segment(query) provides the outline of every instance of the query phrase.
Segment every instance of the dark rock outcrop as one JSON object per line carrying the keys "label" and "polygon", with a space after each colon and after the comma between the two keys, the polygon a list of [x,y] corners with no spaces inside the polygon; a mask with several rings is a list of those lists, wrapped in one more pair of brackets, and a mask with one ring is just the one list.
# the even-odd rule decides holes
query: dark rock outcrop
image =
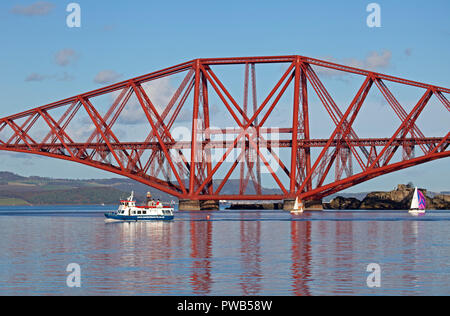
{"label": "dark rock outcrop", "polygon": [[355,198],[347,198],[339,196],[335,198],[332,201],[326,205],[325,208],[332,209],[359,209],[360,207],[361,201]]}
{"label": "dark rock outcrop", "polygon": [[441,210],[446,210],[450,209],[450,195],[446,195],[442,194],[443,195],[437,195],[432,199],[427,199],[428,206],[432,209]]}
{"label": "dark rock outcrop", "polygon": [[[323,206],[329,209],[350,209],[373,210],[404,210],[409,209],[414,191],[414,188],[411,186],[399,184],[396,189],[388,192],[375,192],[369,193],[361,202],[357,199],[353,198],[336,197],[330,202]],[[450,209],[450,195],[437,195],[432,198],[427,195],[427,190],[423,189],[420,189],[426,198],[427,205],[427,209],[437,209],[435,210],[444,209]]]}

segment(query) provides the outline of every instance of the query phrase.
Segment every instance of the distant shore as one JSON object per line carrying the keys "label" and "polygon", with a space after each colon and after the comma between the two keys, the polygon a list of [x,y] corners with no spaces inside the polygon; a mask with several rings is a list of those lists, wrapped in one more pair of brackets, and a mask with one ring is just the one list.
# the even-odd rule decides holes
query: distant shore
{"label": "distant shore", "polygon": [[[365,198],[361,200],[355,198],[351,198],[339,196],[335,198],[328,203],[324,203],[324,209],[334,209],[338,210],[342,209],[355,210],[402,210],[409,209],[414,191],[414,187],[410,185],[399,184],[395,190],[384,192],[370,192]],[[425,196],[426,199],[427,209],[433,210],[445,210],[450,209],[450,195],[446,194],[439,194],[432,196],[434,197],[429,196],[427,190],[419,188]]]}
{"label": "distant shore", "polygon": [[[134,190],[137,201],[144,201],[148,191],[151,191],[153,199],[169,202],[176,199],[166,193],[155,190],[130,179],[92,179],[88,180],[58,179],[35,177],[25,177],[9,172],[0,172],[0,206],[52,206],[117,205],[118,201],[129,196],[130,192]],[[371,210],[394,209],[409,209],[414,188],[411,184],[409,185],[400,184],[394,190],[385,192],[344,193],[332,196],[322,202],[323,209],[348,210],[354,209]],[[227,209],[259,210],[283,210],[285,201],[247,201],[243,202],[229,201],[226,204]],[[437,193],[429,192],[425,189],[420,189],[426,197],[427,209],[450,209],[450,192]],[[226,194],[233,194],[237,186],[232,180],[224,189]],[[275,194],[279,192],[273,192],[266,188],[265,191]]]}
{"label": "distant shore", "polygon": [[[352,197],[337,196],[329,202],[322,202],[323,209],[336,210],[404,210],[409,209],[414,191],[414,187],[410,185],[399,184],[395,190],[384,192],[380,191],[368,193],[362,200]],[[264,202],[258,203],[238,202],[234,202],[227,208],[236,210],[240,209],[247,210],[272,210],[283,209],[283,202]],[[450,195],[446,194],[437,194],[432,197],[427,195],[427,189],[420,189],[426,198],[427,205],[427,209],[446,210],[450,210]]]}

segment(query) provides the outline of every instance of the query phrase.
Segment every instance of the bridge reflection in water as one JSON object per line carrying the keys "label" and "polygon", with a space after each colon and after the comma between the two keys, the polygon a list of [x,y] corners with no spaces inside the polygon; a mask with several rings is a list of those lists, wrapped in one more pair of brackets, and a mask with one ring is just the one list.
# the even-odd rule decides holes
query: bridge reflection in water
{"label": "bridge reflection in water", "polygon": [[[378,294],[434,294],[445,293],[450,281],[450,247],[448,243],[448,223],[450,216],[448,212],[433,212],[422,219],[412,218],[400,212],[333,212],[309,213],[293,218],[288,214],[274,211],[252,212],[227,211],[218,213],[181,213],[174,222],[119,223],[105,224],[102,218],[89,216],[30,216],[2,216],[0,223],[1,240],[14,240],[14,244],[1,243],[0,295],[35,294],[132,295],[136,294],[159,295],[263,295]],[[82,271],[82,288],[76,291],[65,287],[65,268],[70,261],[80,264]],[[382,289],[368,289],[366,267],[370,263],[378,263],[382,268]]]}
{"label": "bridge reflection in water", "polygon": [[[392,222],[360,222],[352,213],[334,213],[331,220],[315,221],[315,214],[305,214],[293,221],[270,221],[258,212],[242,212],[233,220],[215,220],[213,213],[190,213],[188,218],[170,223],[127,223],[116,226],[122,231],[120,244],[124,247],[119,252],[124,257],[112,259],[110,263],[119,262],[132,270],[131,276],[123,273],[125,285],[138,281],[142,291],[153,293],[178,293],[197,295],[255,295],[274,294],[304,296],[318,294],[340,294],[371,293],[366,284],[366,266],[373,261],[382,263],[386,256],[396,256],[388,260],[400,260],[403,274],[395,282],[406,287],[422,281],[414,272],[419,260],[414,246],[419,242],[417,236],[423,223],[408,221],[387,225]],[[395,255],[395,249],[401,249],[401,255]],[[404,290],[401,294],[410,294],[411,290]]]}
{"label": "bridge reflection in water", "polygon": [[191,249],[190,256],[192,260],[191,268],[190,283],[192,287],[192,292],[195,294],[208,294],[211,292],[212,280],[211,272],[212,248],[212,222],[208,221],[200,220],[194,218],[190,223],[190,245]]}
{"label": "bridge reflection in water", "polygon": [[291,224],[291,251],[292,249],[291,257],[292,263],[291,267],[292,275],[292,282],[293,294],[302,296],[311,295],[311,293],[308,287],[308,282],[311,281],[312,274],[311,273],[311,222],[307,221],[293,221]]}

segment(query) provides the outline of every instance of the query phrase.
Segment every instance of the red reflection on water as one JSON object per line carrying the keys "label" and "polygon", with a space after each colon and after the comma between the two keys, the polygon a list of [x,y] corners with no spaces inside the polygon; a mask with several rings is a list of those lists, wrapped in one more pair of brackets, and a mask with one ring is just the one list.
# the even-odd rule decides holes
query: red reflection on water
{"label": "red reflection on water", "polygon": [[256,221],[246,221],[245,218],[249,216],[249,214],[241,213],[240,232],[241,247],[240,251],[241,257],[241,264],[242,272],[240,276],[240,285],[244,296],[245,295],[255,295],[259,293],[261,289],[260,282],[263,276],[262,276],[260,264],[261,260],[260,246],[261,230],[261,222],[257,220],[262,216],[257,212],[250,214]]}
{"label": "red reflection on water", "polygon": [[[419,277],[415,271],[418,267],[417,258],[418,254],[417,253],[418,245],[420,241],[419,234],[419,222],[415,221],[406,221],[402,223],[402,239],[403,247],[402,258],[402,267],[403,273],[401,277],[403,283],[408,285],[412,287],[416,286],[419,281]],[[409,290],[402,291],[402,295],[408,295]]]}
{"label": "red reflection on water", "polygon": [[[353,238],[353,223],[350,221],[335,221],[335,263],[336,270],[341,272],[335,274],[334,283],[339,286],[331,292],[334,294],[350,294],[354,293],[351,286],[353,277],[352,278],[353,258],[353,247],[354,243]],[[336,218],[351,219],[354,215],[351,213],[337,213]]]}
{"label": "red reflection on water", "polygon": [[[307,296],[311,295],[308,283],[311,277],[311,221],[291,221],[291,252],[292,264],[291,266],[293,294],[300,296]],[[306,213],[302,216],[308,216]]]}
{"label": "red reflection on water", "polygon": [[194,294],[209,294],[211,291],[212,280],[211,273],[212,242],[212,221],[207,220],[208,216],[206,213],[204,216],[204,220],[199,220],[198,215],[191,215],[190,230],[191,250],[190,257],[194,260],[192,264],[192,273],[190,278],[190,282]]}

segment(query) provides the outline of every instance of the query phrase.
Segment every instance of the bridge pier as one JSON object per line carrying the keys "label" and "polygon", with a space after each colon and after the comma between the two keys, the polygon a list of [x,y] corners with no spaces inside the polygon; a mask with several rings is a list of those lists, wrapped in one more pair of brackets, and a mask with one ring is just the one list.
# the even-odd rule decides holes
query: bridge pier
{"label": "bridge pier", "polygon": [[[322,200],[306,200],[308,201],[303,201],[305,211],[323,211],[323,207]],[[287,211],[291,211],[293,208],[295,203],[295,199],[287,199],[283,201],[283,210]]]}
{"label": "bridge pier", "polygon": [[198,200],[180,199],[179,202],[179,210],[182,211],[218,211],[219,209],[219,201],[213,200],[208,200],[204,201]]}

